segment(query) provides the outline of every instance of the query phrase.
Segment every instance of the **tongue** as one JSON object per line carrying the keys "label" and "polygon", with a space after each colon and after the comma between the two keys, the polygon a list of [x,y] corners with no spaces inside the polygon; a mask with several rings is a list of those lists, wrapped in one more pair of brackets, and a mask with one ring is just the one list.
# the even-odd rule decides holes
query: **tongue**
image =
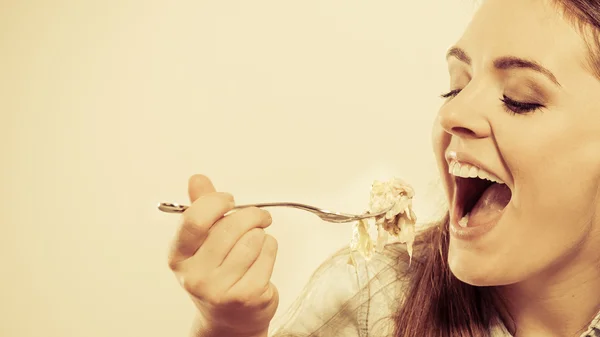
{"label": "tongue", "polygon": [[469,226],[475,226],[489,222],[497,218],[508,204],[512,195],[510,189],[504,184],[499,184],[495,183],[488,187],[471,211],[469,217]]}

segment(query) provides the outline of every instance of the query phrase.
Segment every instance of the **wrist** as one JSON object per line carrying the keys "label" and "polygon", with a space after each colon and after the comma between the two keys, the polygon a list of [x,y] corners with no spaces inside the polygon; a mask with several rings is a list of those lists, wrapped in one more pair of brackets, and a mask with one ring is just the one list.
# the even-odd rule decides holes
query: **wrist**
{"label": "wrist", "polygon": [[212,324],[203,318],[202,315],[197,315],[195,319],[192,332],[191,337],[268,337],[268,326],[262,329],[235,329],[230,327],[226,327],[216,326]]}

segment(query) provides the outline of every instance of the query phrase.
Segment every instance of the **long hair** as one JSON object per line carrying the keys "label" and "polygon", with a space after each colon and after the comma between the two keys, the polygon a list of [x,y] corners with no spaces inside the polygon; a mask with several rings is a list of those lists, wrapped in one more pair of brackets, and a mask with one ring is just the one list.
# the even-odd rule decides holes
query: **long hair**
{"label": "long hair", "polygon": [[[453,276],[447,263],[449,240],[449,219],[447,215],[442,221],[420,234],[415,251],[420,257],[421,263],[413,264],[409,272],[409,287],[404,300],[394,318],[395,324],[395,337],[489,337],[489,329],[494,320],[506,320],[508,316],[502,300],[496,295],[494,287],[476,287],[463,283]],[[578,29],[586,42],[590,51],[588,63],[589,68],[600,80],[600,0],[555,0],[554,3],[565,18]]]}
{"label": "long hair", "polygon": [[[489,328],[495,319],[499,319],[496,309],[496,305],[499,300],[495,295],[492,288],[471,286],[460,281],[451,272],[447,263],[449,239],[448,226],[450,222],[447,214],[442,221],[421,233],[416,244],[416,249],[420,262],[412,265],[407,272],[409,283],[405,298],[399,306],[399,311],[395,316],[396,327],[395,337],[438,337],[442,336],[455,337],[479,337],[488,336]],[[407,259],[404,255],[400,259]]]}

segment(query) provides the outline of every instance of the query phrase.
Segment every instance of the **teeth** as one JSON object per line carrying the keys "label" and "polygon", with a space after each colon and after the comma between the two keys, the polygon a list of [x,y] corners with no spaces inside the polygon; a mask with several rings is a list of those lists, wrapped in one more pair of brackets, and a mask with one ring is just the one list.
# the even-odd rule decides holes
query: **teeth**
{"label": "teeth", "polygon": [[467,227],[469,218],[469,213],[468,213],[460,219],[458,223],[460,226],[464,228]]}
{"label": "teeth", "polygon": [[460,173],[461,168],[461,164],[457,162],[456,162],[454,166],[453,167],[452,174],[456,176],[458,176]]}
{"label": "teeth", "polygon": [[486,179],[490,180],[489,177],[490,177],[489,173],[485,172],[487,171],[479,170],[478,175],[481,179]]}
{"label": "teeth", "polygon": [[469,176],[470,178],[474,178],[478,176],[478,171],[479,171],[476,167],[472,166],[469,171]]}
{"label": "teeth", "polygon": [[465,163],[460,163],[457,161],[452,161],[449,166],[449,173],[455,176],[466,178],[478,178],[488,180],[500,184],[505,184],[497,176],[484,170],[469,164]]}

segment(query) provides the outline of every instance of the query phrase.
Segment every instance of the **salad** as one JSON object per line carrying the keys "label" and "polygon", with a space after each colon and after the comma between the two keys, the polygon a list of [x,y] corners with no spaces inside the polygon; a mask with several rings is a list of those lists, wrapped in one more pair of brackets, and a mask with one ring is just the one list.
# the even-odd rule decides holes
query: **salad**
{"label": "salad", "polygon": [[[413,246],[415,238],[415,232],[416,216],[412,208],[412,199],[414,195],[414,190],[402,180],[394,177],[393,179],[383,182],[375,180],[372,185],[370,195],[370,199],[368,212],[375,213],[382,211],[392,207],[388,212],[375,218],[360,220],[354,225],[352,238],[350,246],[353,251],[358,251],[365,259],[369,260],[375,251],[381,252],[391,236],[396,238],[400,242],[406,244],[408,253],[412,260]],[[374,225],[377,231],[377,237],[374,241],[370,233]],[[354,265],[354,260],[349,262]]]}

